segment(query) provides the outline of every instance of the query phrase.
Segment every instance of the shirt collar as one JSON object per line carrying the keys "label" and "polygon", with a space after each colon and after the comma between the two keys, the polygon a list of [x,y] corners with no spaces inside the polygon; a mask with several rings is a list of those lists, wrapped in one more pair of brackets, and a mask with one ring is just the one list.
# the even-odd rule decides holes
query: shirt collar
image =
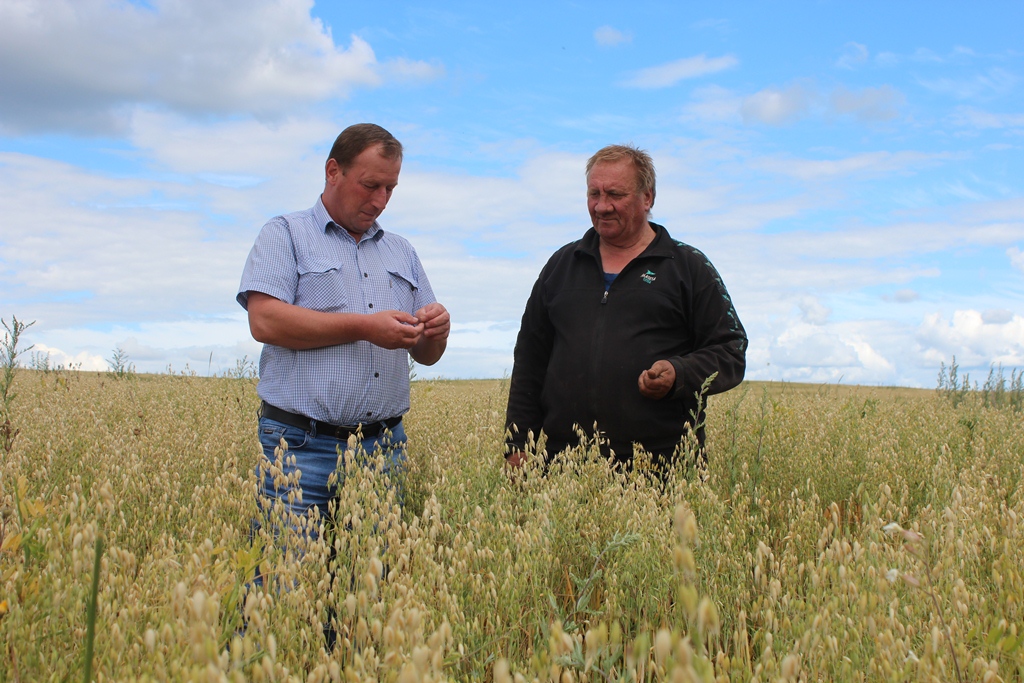
{"label": "shirt collar", "polygon": [[[336,225],[338,230],[348,233],[343,227],[335,223],[327,211],[322,202],[322,198],[318,198],[316,203],[312,209],[314,220],[319,229],[326,234],[328,227],[332,225]],[[377,239],[384,234],[383,229],[376,220],[373,224],[363,235],[363,239]]]}

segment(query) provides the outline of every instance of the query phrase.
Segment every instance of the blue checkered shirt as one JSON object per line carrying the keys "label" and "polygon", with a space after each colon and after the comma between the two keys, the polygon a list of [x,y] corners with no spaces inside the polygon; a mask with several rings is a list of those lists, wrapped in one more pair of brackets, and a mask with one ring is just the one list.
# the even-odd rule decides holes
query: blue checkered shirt
{"label": "blue checkered shirt", "polygon": [[[370,314],[387,310],[399,310],[411,313],[436,300],[416,252],[406,239],[385,231],[375,222],[358,243],[345,229],[333,223],[320,199],[311,209],[273,218],[264,225],[249,255],[236,299],[246,309],[250,290],[261,292],[288,303],[319,311]],[[260,360],[259,397],[280,409],[334,424],[352,426],[402,415],[409,410],[408,351],[384,349],[364,340],[317,349],[293,350],[265,343]]]}

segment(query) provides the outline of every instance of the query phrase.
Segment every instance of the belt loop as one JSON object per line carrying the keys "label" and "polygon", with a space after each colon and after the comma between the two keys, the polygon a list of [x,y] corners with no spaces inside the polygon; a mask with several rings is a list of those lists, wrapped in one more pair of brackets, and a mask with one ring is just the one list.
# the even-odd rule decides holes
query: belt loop
{"label": "belt loop", "polygon": [[310,424],[309,431],[311,438],[317,438],[317,421],[313,419],[309,419]]}

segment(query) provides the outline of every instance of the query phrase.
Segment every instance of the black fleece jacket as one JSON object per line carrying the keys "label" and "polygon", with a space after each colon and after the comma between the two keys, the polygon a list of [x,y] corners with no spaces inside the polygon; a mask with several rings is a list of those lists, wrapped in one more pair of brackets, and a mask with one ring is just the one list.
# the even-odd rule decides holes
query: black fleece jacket
{"label": "black fleece jacket", "polygon": [[[625,267],[605,292],[597,232],[592,227],[580,240],[558,249],[543,268],[527,303],[516,344],[506,420],[509,450],[523,450],[530,431],[536,439],[542,430],[547,434],[549,455],[577,443],[576,424],[591,436],[595,425],[620,460],[631,459],[633,442],[641,443],[649,452],[670,454],[690,424],[704,425],[695,394],[710,375],[718,373],[708,393],[720,393],[738,385],[744,376],[747,337],[722,280],[710,261],[697,249],[672,239],[664,227],[650,222],[657,235],[648,247]],[[638,375],[659,360],[669,360],[676,371],[675,385],[666,397],[654,401],[639,394]],[[698,439],[703,443],[703,428],[697,429]]]}

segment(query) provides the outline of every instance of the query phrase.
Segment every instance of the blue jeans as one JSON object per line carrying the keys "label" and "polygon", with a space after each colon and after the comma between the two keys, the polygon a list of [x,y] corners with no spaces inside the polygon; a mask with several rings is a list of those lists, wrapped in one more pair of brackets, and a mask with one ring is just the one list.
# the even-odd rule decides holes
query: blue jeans
{"label": "blue jeans", "polygon": [[[259,418],[259,437],[267,460],[274,464],[276,451],[283,437],[287,445],[283,460],[283,473],[291,476],[297,471],[301,472],[298,487],[289,485],[278,488],[268,470],[261,475],[261,465],[256,468],[257,477],[260,481],[260,495],[267,498],[271,506],[277,500],[283,502],[291,513],[305,518],[311,508],[316,507],[323,519],[329,515],[328,503],[337,496],[344,477],[344,465],[339,466],[340,454],[347,448],[347,442],[330,437],[313,435],[308,431],[266,418]],[[361,446],[367,455],[372,455],[378,447],[383,451],[385,458],[384,471],[394,480],[402,471],[405,465],[407,440],[403,424],[399,423],[390,432],[377,437],[362,439]],[[297,488],[301,488],[301,500],[291,494]],[[336,472],[336,479],[332,485],[328,479]],[[401,501],[401,490],[397,498]]]}
{"label": "blue jeans", "polygon": [[[266,459],[272,463],[276,461],[275,450],[280,447],[283,438],[287,446],[282,458],[282,471],[292,482],[297,472],[301,473],[297,485],[278,486],[263,461],[255,468],[259,482],[259,506],[264,515],[279,501],[285,505],[289,513],[305,519],[311,509],[316,508],[326,525],[331,525],[329,503],[336,498],[344,479],[344,463],[338,462],[347,447],[347,441],[318,435],[268,418],[259,418],[259,436]],[[405,465],[407,440],[403,424],[399,423],[389,432],[377,437],[362,439],[361,447],[365,454],[372,456],[378,448],[384,453],[383,473],[391,477],[391,486],[395,487],[399,506],[402,502],[401,476]],[[258,568],[247,588],[262,588],[265,579],[262,566]],[[335,636],[334,630],[329,623],[323,626],[329,651],[333,648]],[[253,520],[252,531],[253,535],[261,525],[262,514]],[[311,539],[317,536],[316,528],[307,527],[306,536]],[[296,489],[301,489],[301,500],[295,495]],[[243,625],[239,631],[245,633],[244,616]]]}

